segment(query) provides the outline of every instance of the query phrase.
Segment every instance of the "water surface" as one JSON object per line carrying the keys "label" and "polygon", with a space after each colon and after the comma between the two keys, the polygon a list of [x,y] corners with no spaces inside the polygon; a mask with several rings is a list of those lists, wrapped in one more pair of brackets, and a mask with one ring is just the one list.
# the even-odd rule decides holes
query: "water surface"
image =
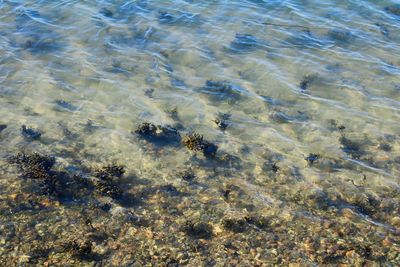
{"label": "water surface", "polygon": [[[400,265],[400,196],[400,78],[400,7],[398,1],[317,1],[313,0],[261,1],[115,1],[15,1],[0,1],[0,142],[1,146],[0,259],[8,266],[60,265],[141,266],[145,265],[260,266],[299,264],[303,266],[348,264],[352,266],[375,263],[391,266]],[[19,153],[47,155],[56,159],[53,167],[37,177],[25,170],[32,165],[10,164],[10,157]],[[116,195],[95,184],[103,178],[95,170],[110,165],[124,166],[124,175],[111,183],[122,191]],[[193,132],[203,135],[204,140],[219,147],[215,154],[190,150],[180,141]],[[146,122],[158,125],[158,135],[166,127],[177,131],[182,139],[161,138],[138,134],[136,129]],[[53,187],[42,177],[48,175],[55,181]]]}

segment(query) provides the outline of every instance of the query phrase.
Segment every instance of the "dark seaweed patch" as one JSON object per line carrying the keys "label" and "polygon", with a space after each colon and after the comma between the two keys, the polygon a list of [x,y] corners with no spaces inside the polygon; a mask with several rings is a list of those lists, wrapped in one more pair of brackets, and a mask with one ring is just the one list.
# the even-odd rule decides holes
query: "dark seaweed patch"
{"label": "dark seaweed patch", "polygon": [[99,12],[100,14],[106,17],[110,17],[109,18],[113,17],[113,12],[107,8],[102,8]]}
{"label": "dark seaweed patch", "polygon": [[196,177],[196,176],[192,170],[190,169],[188,170],[187,170],[180,174],[180,177],[184,180],[188,182],[189,182],[193,181]]}
{"label": "dark seaweed patch", "polygon": [[182,142],[188,149],[196,152],[199,151],[203,152],[203,155],[207,157],[215,157],[216,153],[218,149],[218,146],[211,143],[206,140],[203,139],[203,136],[197,133],[194,132],[187,135],[183,138]]}
{"label": "dark seaweed patch", "polygon": [[332,119],[328,120],[329,125],[329,129],[333,131],[339,130],[337,131],[343,132],[346,128],[347,127],[342,124],[339,124],[338,121],[334,120],[335,119]]}
{"label": "dark seaweed patch", "polygon": [[311,166],[316,162],[316,161],[320,159],[320,155],[318,154],[310,153],[305,159],[310,167]]}
{"label": "dark seaweed patch", "polygon": [[216,101],[221,101],[225,100],[229,103],[233,103],[237,101],[241,98],[241,93],[242,89],[234,85],[227,81],[219,81],[207,80],[204,86],[198,90],[202,93],[208,94],[208,96],[212,99]]}
{"label": "dark seaweed patch", "polygon": [[121,198],[123,193],[122,189],[116,184],[114,182],[110,181],[96,180],[93,184],[97,191],[101,193],[102,195],[110,197],[113,199],[117,199],[116,200]]}
{"label": "dark seaweed patch", "polygon": [[55,103],[56,104],[58,109],[72,111],[76,111],[77,109],[77,107],[70,103],[66,101],[62,100],[56,100]]}
{"label": "dark seaweed patch", "polygon": [[95,170],[94,172],[94,176],[101,180],[108,181],[113,181],[116,177],[116,179],[120,179],[123,175],[125,172],[125,170],[123,166],[113,165],[109,165]]}
{"label": "dark seaweed patch", "polygon": [[88,259],[86,260],[93,258],[94,254],[93,253],[93,246],[91,241],[87,240],[74,240],[76,241],[69,242],[63,245],[65,251],[69,252],[74,257],[81,259]]}
{"label": "dark seaweed patch", "polygon": [[148,89],[146,89],[144,93],[144,95],[150,98],[153,98],[153,94],[155,90],[152,88]]}
{"label": "dark seaweed patch", "polygon": [[253,225],[262,230],[263,230],[267,229],[270,225],[270,224],[269,220],[265,217],[261,216],[249,216],[251,217],[246,216],[244,219],[248,222],[246,223]]}
{"label": "dark seaweed patch", "polygon": [[23,178],[37,180],[40,184],[43,193],[47,195],[57,196],[61,196],[62,194],[63,181],[52,171],[52,167],[53,167],[55,163],[55,159],[53,157],[45,156],[40,155],[36,153],[30,154],[24,154],[20,153],[15,156],[13,156],[8,159],[9,163],[16,164],[19,168],[21,172]]}
{"label": "dark seaweed patch", "polygon": [[340,142],[342,146],[342,150],[347,154],[356,159],[359,159],[365,152],[363,148],[361,143],[348,139],[344,134],[339,138],[339,142]]}
{"label": "dark seaweed patch", "polygon": [[247,221],[244,219],[237,219],[227,218],[222,221],[222,224],[225,229],[231,231],[235,233],[240,233],[244,232],[248,229],[247,226]]}
{"label": "dark seaweed patch", "polygon": [[115,165],[109,165],[95,170],[93,176],[97,178],[88,178],[77,174],[71,175],[65,172],[60,171],[56,171],[52,169],[56,161],[53,157],[42,155],[36,153],[30,154],[25,154],[21,153],[11,157],[8,160],[9,163],[18,165],[22,178],[35,180],[41,189],[43,194],[56,197],[60,200],[69,200],[72,198],[79,198],[84,197],[94,190],[106,196],[108,196],[114,199],[121,199],[123,192],[119,185],[119,181],[124,172],[123,167]]}
{"label": "dark seaweed patch", "polygon": [[229,120],[231,116],[230,114],[218,113],[217,117],[213,120],[212,121],[217,125],[220,130],[225,131],[226,129],[229,125],[227,121]]}
{"label": "dark seaweed patch", "polygon": [[315,48],[319,47],[324,44],[314,36],[313,35],[309,29],[300,32],[298,32],[293,36],[289,37],[286,41],[289,45],[295,46],[301,48]]}
{"label": "dark seaweed patch", "polygon": [[338,29],[330,29],[327,34],[330,39],[334,42],[339,45],[347,45],[351,43],[355,38],[355,37],[350,31]]}
{"label": "dark seaweed patch", "polygon": [[230,44],[228,49],[231,51],[236,52],[248,52],[263,48],[264,44],[254,36],[250,34],[241,34],[237,33],[234,39]]}
{"label": "dark seaweed patch", "polygon": [[309,120],[309,119],[308,115],[300,111],[297,111],[297,114],[293,115],[286,114],[285,112],[279,110],[271,113],[269,117],[275,122],[280,124],[287,123],[295,121],[301,122]]}
{"label": "dark seaweed patch", "polygon": [[21,129],[21,133],[24,138],[28,140],[36,140],[40,139],[40,138],[42,134],[40,131],[30,128],[29,129],[26,125],[22,125]]}
{"label": "dark seaweed patch", "polygon": [[309,75],[305,75],[301,81],[299,85],[300,89],[303,91],[307,90],[311,83],[313,83],[318,77],[318,75],[316,74],[313,74]]}
{"label": "dark seaweed patch", "polygon": [[138,126],[138,128],[133,132],[138,136],[149,142],[160,145],[177,145],[181,141],[181,137],[178,131],[174,128],[168,125],[167,126],[155,125],[151,123],[145,122]]}
{"label": "dark seaweed patch", "polygon": [[161,24],[171,25],[176,26],[187,26],[185,27],[193,26],[201,24],[202,21],[199,15],[194,14],[186,12],[178,12],[174,14],[163,11],[162,10],[159,14],[158,19]]}
{"label": "dark seaweed patch", "polygon": [[0,134],[5,128],[6,130],[7,126],[6,124],[0,124]]}
{"label": "dark seaweed patch", "polygon": [[388,13],[393,15],[400,16],[400,4],[393,4],[395,5],[388,6],[383,9]]}
{"label": "dark seaweed patch", "polygon": [[207,223],[203,222],[196,222],[188,221],[184,224],[183,229],[183,231],[188,235],[194,238],[203,239],[208,239],[212,238],[213,234],[213,229],[211,225]]}
{"label": "dark seaweed patch", "polygon": [[377,26],[379,29],[381,34],[386,37],[389,37],[390,33],[390,32],[387,26],[383,24],[379,23],[376,23],[375,26]]}
{"label": "dark seaweed patch", "polygon": [[388,143],[380,143],[378,147],[379,149],[384,151],[389,152],[393,149],[392,148]]}
{"label": "dark seaweed patch", "polygon": [[88,119],[86,123],[82,125],[85,127],[84,128],[84,132],[87,132],[85,133],[91,134],[96,130],[100,128],[100,126],[96,125],[95,125],[93,120]]}
{"label": "dark seaweed patch", "polygon": [[16,164],[19,166],[22,171],[24,178],[35,179],[40,179],[48,174],[55,163],[55,158],[41,155],[36,153],[30,154],[26,154],[20,153],[16,155],[9,158],[9,163]]}
{"label": "dark seaweed patch", "polygon": [[171,109],[166,109],[165,111],[169,116],[170,117],[175,121],[179,121],[180,120],[178,112],[178,108],[176,107],[175,107]]}

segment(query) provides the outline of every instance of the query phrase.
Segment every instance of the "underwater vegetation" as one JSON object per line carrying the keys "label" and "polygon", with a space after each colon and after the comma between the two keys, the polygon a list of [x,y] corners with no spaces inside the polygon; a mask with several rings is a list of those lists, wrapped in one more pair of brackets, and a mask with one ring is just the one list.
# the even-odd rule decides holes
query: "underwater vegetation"
{"label": "underwater vegetation", "polygon": [[393,15],[400,16],[400,4],[393,4],[395,5],[388,6],[383,9],[388,13]]}
{"label": "underwater vegetation", "polygon": [[229,51],[239,53],[254,51],[254,50],[264,48],[265,46],[262,41],[258,40],[256,37],[250,34],[241,34],[237,33],[235,36],[234,40],[232,41],[227,49]]}
{"label": "underwater vegetation", "polygon": [[0,124],[0,133],[7,128],[7,125],[5,124]]}
{"label": "underwater vegetation", "polygon": [[203,138],[203,136],[195,132],[192,132],[184,137],[182,141],[182,142],[188,149],[192,151],[197,152],[199,151],[203,153],[204,156],[209,157],[213,157],[215,156],[218,149],[217,145],[211,143]]}
{"label": "underwater vegetation", "polygon": [[314,163],[315,162],[319,159],[320,159],[320,155],[318,154],[311,153],[305,158],[306,162],[307,160],[308,166],[312,166]]}
{"label": "underwater vegetation", "polygon": [[88,259],[92,257],[93,249],[93,245],[91,241],[87,240],[76,240],[67,243],[63,245],[64,249],[69,252],[72,256],[77,258],[80,259]]}
{"label": "underwater vegetation", "polygon": [[243,89],[227,81],[219,81],[207,80],[204,86],[200,88],[199,89],[200,92],[206,94],[211,99],[215,101],[227,101],[228,103],[232,103],[232,104],[241,99]]}
{"label": "underwater vegetation", "polygon": [[164,11],[160,11],[159,13],[158,20],[161,24],[163,24],[175,26],[180,26],[191,27],[200,25],[202,22],[202,20],[198,14],[194,14],[186,12],[175,12],[175,14]]}
{"label": "underwater vegetation", "polygon": [[17,166],[21,174],[22,178],[36,181],[44,195],[52,196],[62,200],[67,200],[73,198],[81,198],[89,195],[93,190],[111,198],[117,200],[121,198],[123,194],[123,190],[119,186],[120,179],[125,172],[124,167],[116,165],[109,165],[95,169],[92,173],[88,173],[84,175],[70,174],[64,171],[58,171],[53,169],[56,162],[56,158],[36,153],[28,154],[20,153],[9,158],[8,162]]}
{"label": "underwater vegetation", "polygon": [[231,231],[235,233],[242,233],[246,231],[247,229],[247,221],[244,219],[239,219],[227,218],[222,221],[222,223],[223,227],[227,230]]}
{"label": "underwater vegetation", "polygon": [[312,74],[308,75],[305,75],[301,81],[299,85],[299,86],[302,91],[306,91],[311,84],[312,83],[318,78],[318,75],[316,74]]}
{"label": "underwater vegetation", "polygon": [[64,110],[71,111],[76,111],[78,108],[69,102],[68,102],[64,100],[57,100],[55,101],[56,107],[56,109],[58,109],[62,111]]}
{"label": "underwater vegetation", "polygon": [[317,48],[325,44],[321,41],[315,36],[312,33],[309,29],[307,29],[296,33],[292,36],[286,39],[285,42],[290,46],[295,46],[301,48]]}
{"label": "underwater vegetation", "polygon": [[176,145],[180,143],[181,139],[180,133],[174,128],[168,125],[164,126],[152,124],[152,123],[145,122],[140,125],[137,128],[133,133],[137,135],[141,138],[147,141],[155,144],[164,145]]}
{"label": "underwater vegetation", "polygon": [[229,125],[228,120],[230,119],[231,115],[231,114],[222,113],[218,113],[217,117],[216,118],[212,120],[217,126],[220,130],[225,131]]}
{"label": "underwater vegetation", "polygon": [[155,90],[152,88],[148,89],[146,89],[144,93],[144,95],[150,98],[153,98],[153,94]]}
{"label": "underwater vegetation", "polygon": [[58,196],[62,187],[62,182],[56,175],[52,170],[55,163],[55,158],[47,156],[43,156],[36,153],[30,154],[23,154],[21,153],[16,155],[9,158],[8,161],[9,163],[17,165],[21,173],[22,178],[27,179],[37,180],[43,193],[47,195],[54,196]]}
{"label": "underwater vegetation", "polygon": [[104,16],[109,18],[113,17],[114,14],[113,13],[110,9],[106,8],[102,8],[99,12],[100,14]]}
{"label": "underwater vegetation", "polygon": [[338,29],[330,29],[327,34],[329,39],[330,39],[338,45],[347,45],[351,43],[355,39],[355,35],[350,31]]}
{"label": "underwater vegetation", "polygon": [[203,239],[211,239],[213,236],[213,229],[211,225],[205,222],[203,222],[199,221],[199,222],[188,221],[184,224],[183,229],[183,231],[188,235],[194,238]]}
{"label": "underwater vegetation", "polygon": [[342,149],[345,153],[349,155],[353,158],[355,159],[359,159],[365,152],[363,147],[362,144],[356,141],[351,140],[344,135],[343,133],[339,139],[340,144],[341,142]]}
{"label": "underwater vegetation", "polygon": [[277,123],[281,124],[293,122],[303,122],[309,120],[310,118],[308,115],[300,111],[298,111],[294,114],[293,115],[285,113],[278,108],[277,110],[272,112],[269,116],[270,119]]}
{"label": "underwater vegetation", "polygon": [[20,130],[23,137],[27,140],[39,140],[42,135],[43,134],[39,131],[32,128],[28,128],[26,125],[22,125],[21,130]]}
{"label": "underwater vegetation", "polygon": [[189,169],[185,171],[180,174],[180,177],[184,180],[188,182],[189,182],[193,181],[196,177],[195,172],[194,174],[193,170]]}

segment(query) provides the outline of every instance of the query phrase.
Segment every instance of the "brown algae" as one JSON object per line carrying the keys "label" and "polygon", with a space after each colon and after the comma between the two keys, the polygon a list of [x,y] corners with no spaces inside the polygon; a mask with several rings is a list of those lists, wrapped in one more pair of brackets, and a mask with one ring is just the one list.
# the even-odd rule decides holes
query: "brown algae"
{"label": "brown algae", "polygon": [[184,137],[182,141],[183,144],[190,150],[196,152],[201,151],[205,157],[215,157],[216,153],[218,149],[218,146],[209,142],[206,140],[204,140],[203,136],[195,132],[192,132]]}

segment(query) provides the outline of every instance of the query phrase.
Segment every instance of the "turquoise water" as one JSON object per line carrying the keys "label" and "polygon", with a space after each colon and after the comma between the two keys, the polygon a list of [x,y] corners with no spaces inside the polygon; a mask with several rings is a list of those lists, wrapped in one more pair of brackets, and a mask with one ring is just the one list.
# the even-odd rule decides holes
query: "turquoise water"
{"label": "turquoise water", "polygon": [[[65,265],[132,266],[194,266],[262,266],[298,264],[303,266],[347,264],[353,266],[376,263],[388,266],[400,265],[400,125],[400,3],[395,1],[210,1],[20,1],[0,1],[0,143],[1,147],[0,260],[6,266]],[[105,166],[123,166],[125,172],[110,174]],[[35,153],[55,159],[53,163],[34,157]],[[192,132],[204,137],[196,139]]]}

